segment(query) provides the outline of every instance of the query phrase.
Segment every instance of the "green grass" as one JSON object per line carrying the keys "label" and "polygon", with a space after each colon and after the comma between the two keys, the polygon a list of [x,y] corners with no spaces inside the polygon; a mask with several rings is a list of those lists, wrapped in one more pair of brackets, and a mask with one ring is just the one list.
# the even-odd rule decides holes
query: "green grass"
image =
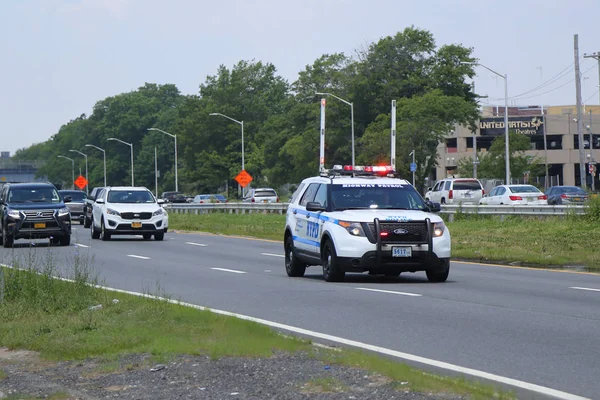
{"label": "green grass", "polygon": [[6,379],[7,375],[6,374],[3,370],[0,369],[0,381]]}
{"label": "green grass", "polygon": [[[579,269],[594,272],[600,272],[600,253],[596,249],[594,238],[600,236],[600,222],[594,215],[538,218],[534,217],[511,216],[502,221],[499,217],[458,214],[455,221],[447,224],[452,238],[452,258],[457,259],[505,263],[520,262],[524,265],[555,268],[575,266]],[[173,230],[200,231],[218,234],[246,236],[282,241],[285,224],[285,215],[273,214],[238,214],[214,213],[197,215],[193,214],[171,214],[169,224]]]}
{"label": "green grass", "polygon": [[35,400],[39,399],[50,400],[66,400],[74,398],[67,393],[63,392],[57,392],[50,395],[41,397],[36,397],[28,395],[22,394],[16,394],[14,393],[2,398],[4,400]]}
{"label": "green grass", "polygon": [[303,391],[309,393],[330,393],[343,392],[347,390],[347,388],[342,382],[337,379],[333,377],[322,377],[311,380],[304,385]]}
{"label": "green grass", "polygon": [[[496,392],[494,388],[460,379],[442,378],[375,355],[348,350],[336,351],[325,351],[312,345],[310,341],[284,335],[268,327],[252,322],[186,307],[167,301],[113,292],[89,285],[98,283],[90,273],[88,261],[75,257],[76,262],[62,275],[76,282],[69,282],[53,278],[58,271],[50,249],[45,257],[14,260],[11,264],[23,270],[0,267],[4,274],[5,296],[0,306],[0,346],[16,349],[25,349],[39,352],[42,358],[53,361],[82,361],[94,357],[101,362],[92,373],[108,373],[142,367],[138,365],[121,365],[118,357],[128,354],[151,354],[153,362],[165,362],[180,354],[209,356],[214,359],[225,357],[268,357],[281,352],[301,352],[328,363],[364,368],[388,376],[395,381],[409,383],[402,386],[402,390],[468,394],[477,400],[481,393],[488,394]],[[311,384],[321,386],[321,390],[337,390],[341,387],[335,381],[323,380]],[[21,264],[33,261],[42,262],[41,266]],[[100,309],[92,310],[88,307],[102,304]]]}

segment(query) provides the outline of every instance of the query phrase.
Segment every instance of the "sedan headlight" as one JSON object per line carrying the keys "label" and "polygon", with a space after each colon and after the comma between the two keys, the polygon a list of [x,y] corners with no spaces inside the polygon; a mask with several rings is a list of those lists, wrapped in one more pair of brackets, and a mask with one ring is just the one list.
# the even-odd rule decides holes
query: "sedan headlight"
{"label": "sedan headlight", "polygon": [[120,213],[118,211],[108,208],[107,207],[106,212],[109,216],[110,215],[120,216]]}
{"label": "sedan headlight", "polygon": [[20,219],[21,217],[19,211],[15,210],[9,210],[8,213],[8,217],[12,218],[13,219]]}
{"label": "sedan headlight", "polygon": [[439,222],[437,222],[433,224],[433,236],[435,237],[439,237],[443,235],[445,229],[445,225],[443,221]]}
{"label": "sedan headlight", "polygon": [[360,223],[356,222],[342,221],[338,221],[338,224],[346,229],[351,235],[356,236],[365,236],[364,230],[363,229]]}
{"label": "sedan headlight", "polygon": [[63,207],[57,211],[58,216],[61,217],[69,214],[70,211],[69,210],[67,207]]}
{"label": "sedan headlight", "polygon": [[159,210],[154,211],[152,215],[155,216],[159,216],[165,214],[162,208],[157,209]]}

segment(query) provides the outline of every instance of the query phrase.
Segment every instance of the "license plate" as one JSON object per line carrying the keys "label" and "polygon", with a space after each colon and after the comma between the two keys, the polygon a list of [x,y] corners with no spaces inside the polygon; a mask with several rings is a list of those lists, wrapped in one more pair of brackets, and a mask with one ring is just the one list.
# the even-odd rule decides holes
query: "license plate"
{"label": "license plate", "polygon": [[412,257],[412,248],[410,247],[392,247],[392,257]]}
{"label": "license plate", "polygon": [[466,193],[462,196],[465,198],[471,198],[473,197],[471,193]]}
{"label": "license plate", "polygon": [[140,222],[132,222],[131,227],[134,228],[142,228],[142,223]]}
{"label": "license plate", "polygon": [[46,228],[46,223],[34,223],[34,229],[42,229]]}
{"label": "license plate", "polygon": [[581,201],[581,198],[580,197],[576,197],[575,196],[574,201]]}
{"label": "license plate", "polygon": [[268,201],[267,200],[263,200],[263,203],[267,203]]}

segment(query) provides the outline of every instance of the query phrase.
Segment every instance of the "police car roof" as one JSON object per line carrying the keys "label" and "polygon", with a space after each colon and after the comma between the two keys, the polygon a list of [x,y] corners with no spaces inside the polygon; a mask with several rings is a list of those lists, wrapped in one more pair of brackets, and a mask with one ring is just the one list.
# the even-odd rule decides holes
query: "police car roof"
{"label": "police car roof", "polygon": [[353,177],[349,176],[335,176],[334,178],[318,176],[319,177],[315,177],[307,178],[305,182],[315,183],[316,182],[327,183],[331,183],[335,185],[352,184],[395,184],[410,185],[410,182],[404,179],[396,178],[381,177],[369,176]]}

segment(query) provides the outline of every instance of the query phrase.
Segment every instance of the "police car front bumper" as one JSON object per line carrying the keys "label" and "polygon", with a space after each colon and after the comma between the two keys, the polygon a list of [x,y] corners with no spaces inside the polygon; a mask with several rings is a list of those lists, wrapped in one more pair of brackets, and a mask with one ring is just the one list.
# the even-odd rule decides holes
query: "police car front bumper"
{"label": "police car front bumper", "polygon": [[439,258],[436,254],[427,250],[412,250],[412,257],[407,257],[403,258],[393,257],[391,250],[382,250],[380,251],[369,251],[359,258],[345,257],[338,257],[337,260],[341,268],[346,272],[363,272],[368,271],[378,273],[384,273],[390,271],[412,272],[430,270],[444,270],[447,258]]}

